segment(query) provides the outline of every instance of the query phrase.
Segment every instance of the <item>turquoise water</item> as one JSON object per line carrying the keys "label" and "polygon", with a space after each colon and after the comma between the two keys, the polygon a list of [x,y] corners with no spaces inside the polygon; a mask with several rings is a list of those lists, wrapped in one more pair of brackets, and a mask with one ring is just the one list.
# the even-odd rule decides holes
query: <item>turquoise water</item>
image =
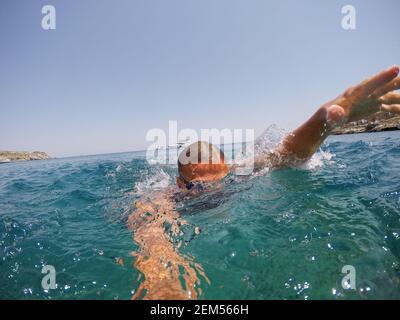
{"label": "turquoise water", "polygon": [[[330,137],[319,152],[305,168],[273,170],[262,175],[227,183],[223,189],[178,203],[180,214],[193,226],[199,226],[203,232],[197,236],[184,236],[188,246],[179,249],[194,257],[203,267],[211,283],[202,283],[203,299],[400,299],[400,131],[393,132]],[[172,184],[177,170],[176,166],[152,166],[147,163],[143,153],[126,153],[6,164],[0,166],[0,299],[130,299],[140,283],[131,252],[137,248],[125,223],[135,200],[148,190]],[[42,265],[54,265],[57,273],[57,288],[46,292],[41,287]],[[356,290],[346,290],[341,287],[342,269],[346,265],[353,265],[356,271]],[[123,258],[124,266],[116,264],[115,258]]]}

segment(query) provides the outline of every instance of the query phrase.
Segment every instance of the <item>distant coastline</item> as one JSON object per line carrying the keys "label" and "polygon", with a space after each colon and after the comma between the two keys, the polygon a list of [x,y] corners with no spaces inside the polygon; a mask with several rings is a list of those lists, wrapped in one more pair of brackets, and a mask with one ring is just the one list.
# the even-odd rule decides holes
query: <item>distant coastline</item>
{"label": "distant coastline", "polygon": [[[333,130],[330,134],[336,135],[351,134],[372,132],[376,132],[400,130],[400,116],[386,113],[378,113],[368,118],[346,124]],[[46,160],[52,158],[47,153],[40,151],[0,151],[0,164],[23,161]],[[132,151],[136,153],[141,151]],[[126,153],[125,151],[120,153]]]}
{"label": "distant coastline", "polygon": [[26,161],[39,160],[43,160],[50,159],[50,157],[47,153],[39,151],[28,152],[26,151],[0,151],[0,164],[2,163],[6,163],[18,161]]}
{"label": "distant coastline", "polygon": [[384,113],[379,113],[375,115],[364,120],[349,123],[342,126],[333,130],[332,134],[336,135],[349,134],[361,133],[370,132],[374,132],[389,131],[400,130],[400,116],[395,116],[390,114]]}

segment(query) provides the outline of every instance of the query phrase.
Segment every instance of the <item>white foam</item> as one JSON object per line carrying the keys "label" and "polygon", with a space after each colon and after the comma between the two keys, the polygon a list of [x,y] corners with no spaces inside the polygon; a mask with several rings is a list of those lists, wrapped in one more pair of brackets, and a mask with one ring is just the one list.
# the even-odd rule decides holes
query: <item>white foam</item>
{"label": "white foam", "polygon": [[309,160],[301,166],[301,168],[309,170],[320,168],[326,165],[331,164],[334,162],[332,159],[335,155],[335,154],[325,151],[320,150],[313,155],[310,160]]}
{"label": "white foam", "polygon": [[154,172],[150,173],[150,174],[145,180],[137,182],[135,185],[135,188],[138,194],[143,194],[150,191],[160,190],[172,185],[172,177],[162,169],[157,167],[154,167]]}

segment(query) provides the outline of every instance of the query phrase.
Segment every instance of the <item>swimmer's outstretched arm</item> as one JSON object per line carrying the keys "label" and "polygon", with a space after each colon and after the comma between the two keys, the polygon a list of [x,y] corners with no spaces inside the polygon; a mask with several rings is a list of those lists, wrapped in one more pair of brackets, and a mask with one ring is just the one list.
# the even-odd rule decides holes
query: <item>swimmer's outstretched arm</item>
{"label": "swimmer's outstretched arm", "polygon": [[324,104],[304,123],[296,129],[284,139],[280,146],[270,155],[256,157],[255,162],[255,168],[259,167],[268,163],[275,166],[294,165],[306,161],[313,155],[335,127],[365,118],[379,111],[388,111],[400,114],[400,94],[393,91],[400,89],[399,66],[393,66],[389,68],[355,86],[351,87],[335,99]]}

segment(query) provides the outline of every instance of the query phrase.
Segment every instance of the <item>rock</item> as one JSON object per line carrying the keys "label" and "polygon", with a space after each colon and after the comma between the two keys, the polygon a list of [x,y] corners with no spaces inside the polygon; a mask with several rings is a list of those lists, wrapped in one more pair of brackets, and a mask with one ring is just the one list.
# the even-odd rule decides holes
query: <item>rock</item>
{"label": "rock", "polygon": [[380,112],[366,119],[361,120],[356,122],[351,122],[333,130],[332,134],[336,135],[347,134],[361,133],[368,132],[376,132],[385,131],[400,130],[400,116],[387,113]]}
{"label": "rock", "polygon": [[14,161],[24,161],[39,160],[43,160],[50,159],[50,158],[45,152],[35,151],[31,152],[21,151],[0,151],[0,163],[6,163]]}

